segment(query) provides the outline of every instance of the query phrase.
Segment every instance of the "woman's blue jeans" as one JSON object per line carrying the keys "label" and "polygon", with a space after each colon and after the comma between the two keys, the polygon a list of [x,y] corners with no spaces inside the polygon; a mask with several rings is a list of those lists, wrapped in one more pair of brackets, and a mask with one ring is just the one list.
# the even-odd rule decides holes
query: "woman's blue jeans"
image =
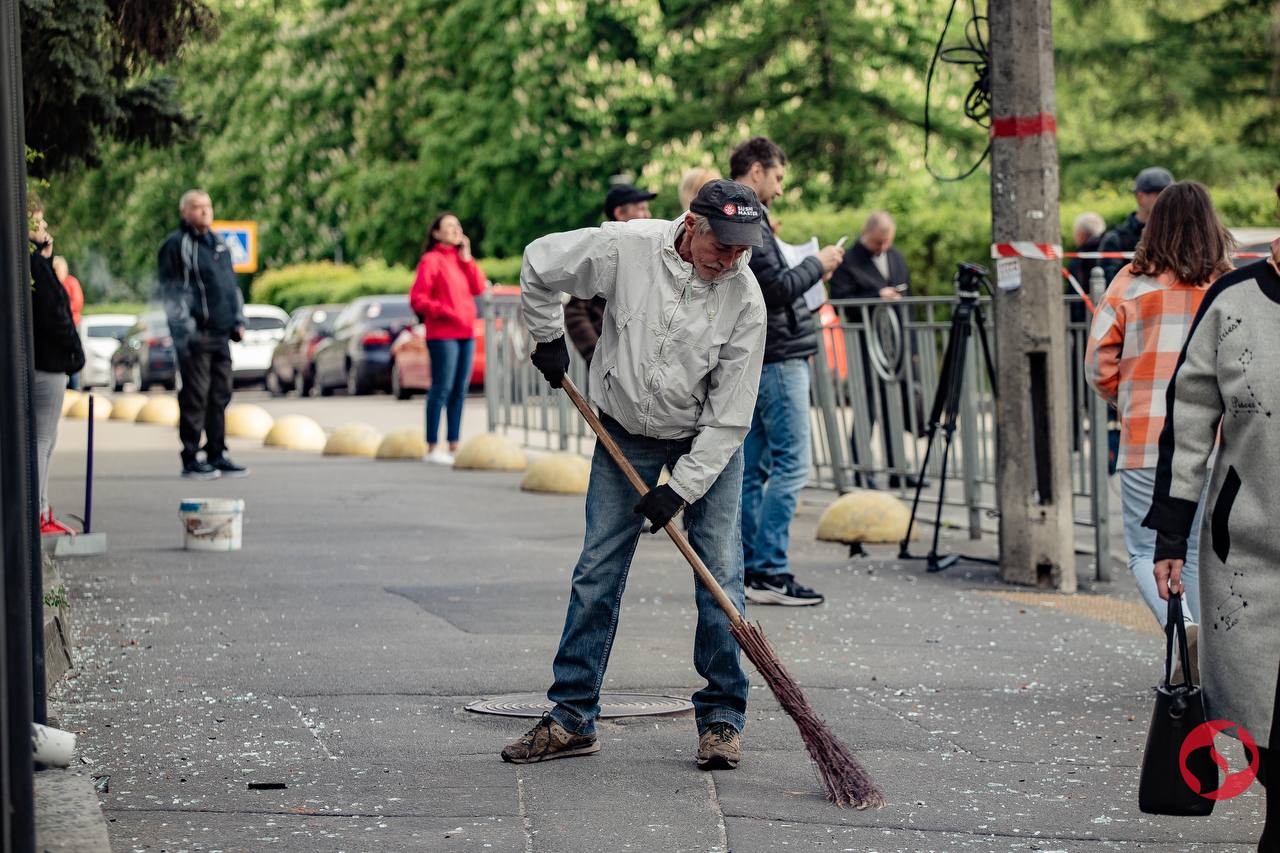
{"label": "woman's blue jeans", "polygon": [[[1142,522],[1150,509],[1154,491],[1156,469],[1152,468],[1120,469],[1125,543],[1129,555],[1128,564],[1144,600],[1163,627],[1167,619],[1167,604],[1159,596],[1153,572],[1156,531],[1142,526]],[[1183,600],[1185,618],[1198,624],[1200,620],[1200,605],[1198,575],[1199,537],[1205,495],[1203,494],[1195,515],[1188,540],[1187,555],[1181,574],[1184,589]]]}
{"label": "woman's blue jeans", "polygon": [[[640,497],[600,442],[596,443],[586,501],[586,530],[583,550],[573,573],[572,586],[563,633],[553,666],[554,683],[547,695],[555,705],[550,717],[569,731],[585,735],[594,731],[602,682],[616,632],[626,578],[640,537],[649,524],[633,510]],[[739,647],[729,631],[729,620],[705,588],[695,582],[698,616],[693,653],[695,668],[708,684],[692,696],[699,734],[713,722],[727,722],[740,731],[744,725],[749,681],[739,662]],[[736,452],[706,495],[685,509],[684,518],[690,543],[741,614],[745,608],[740,523],[742,453]],[[689,451],[693,439],[665,440],[632,435],[605,414],[601,420],[650,489],[657,483],[663,465],[673,468],[677,460]]]}
{"label": "woman's blue jeans", "polygon": [[430,359],[431,385],[426,401],[426,442],[431,445],[437,444],[441,411],[447,406],[447,442],[454,443],[459,442],[463,406],[469,385],[474,355],[474,339],[457,339],[453,340],[427,340],[427,346]]}

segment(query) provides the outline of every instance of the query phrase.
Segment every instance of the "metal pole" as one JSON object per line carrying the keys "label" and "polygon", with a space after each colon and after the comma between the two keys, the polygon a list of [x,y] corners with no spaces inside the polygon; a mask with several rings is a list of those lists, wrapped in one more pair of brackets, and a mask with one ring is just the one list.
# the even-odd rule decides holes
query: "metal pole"
{"label": "metal pole", "polygon": [[87,453],[85,491],[85,500],[83,518],[83,534],[91,533],[92,509],[92,498],[94,467],[94,425],[95,417],[94,413],[95,399],[91,390],[88,397]]}
{"label": "metal pole", "polygon": [[[995,300],[998,388],[997,409],[1001,576],[1006,581],[1074,592],[1077,584],[1073,543],[1073,500],[1070,461],[1070,399],[1066,377],[1065,332],[1058,260],[1027,250],[997,263],[999,292]],[[994,243],[1043,245],[1060,243],[1051,0],[989,0],[990,72],[992,102],[991,171],[992,234]]]}
{"label": "metal pole", "polygon": [[[1095,564],[1096,579],[1100,581],[1111,581],[1109,498],[1107,403],[1098,395],[1090,390],[1091,398],[1089,441],[1089,452],[1092,468],[1091,508],[1094,526]],[[1105,274],[1101,266],[1093,266],[1090,275],[1090,297],[1095,306],[1101,306],[1106,288]]]}
{"label": "metal pole", "polygon": [[0,849],[22,853],[35,850],[33,763],[30,739],[34,715],[33,664],[34,629],[42,631],[42,621],[32,626],[32,600],[41,598],[41,590],[31,584],[39,570],[40,548],[37,521],[39,515],[32,404],[32,333],[26,225],[25,161],[20,34],[18,3],[0,5],[0,205],[4,205],[0,233],[0,337],[7,354],[0,361],[0,495],[0,569],[3,579],[3,675],[0,707]]}
{"label": "metal pole", "polygon": [[[814,390],[822,419],[828,447],[828,458],[832,467],[833,484],[838,494],[844,494],[849,490],[845,476],[844,447],[844,439],[835,405],[835,394],[832,382],[832,373],[827,363],[826,327],[819,326],[817,337],[817,352],[815,356],[816,380]],[[833,327],[839,332],[840,326]]]}
{"label": "metal pole", "polygon": [[961,463],[963,482],[963,492],[968,514],[969,538],[976,541],[981,539],[980,485],[978,471],[978,417],[975,405],[977,397],[976,372],[981,356],[973,339],[969,339],[969,351],[965,360],[965,372],[959,414],[960,419]]}
{"label": "metal pole", "polygon": [[497,334],[493,298],[491,288],[486,288],[482,299],[485,333],[484,351],[485,359],[485,376],[484,391],[486,403],[487,432],[496,432],[498,419],[498,404],[497,397],[499,382],[493,380],[494,375],[502,375],[505,381],[505,372],[498,370],[499,366],[495,354],[497,350]]}

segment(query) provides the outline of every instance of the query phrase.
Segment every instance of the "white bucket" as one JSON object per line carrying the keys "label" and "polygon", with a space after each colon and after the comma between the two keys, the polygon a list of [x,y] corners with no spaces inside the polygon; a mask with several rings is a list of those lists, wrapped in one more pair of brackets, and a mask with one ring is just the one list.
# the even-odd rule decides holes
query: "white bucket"
{"label": "white bucket", "polygon": [[184,542],[186,550],[213,551],[217,552],[240,550],[242,542],[242,523],[244,504],[243,499],[201,498],[188,498],[181,501],[179,511],[184,527]]}

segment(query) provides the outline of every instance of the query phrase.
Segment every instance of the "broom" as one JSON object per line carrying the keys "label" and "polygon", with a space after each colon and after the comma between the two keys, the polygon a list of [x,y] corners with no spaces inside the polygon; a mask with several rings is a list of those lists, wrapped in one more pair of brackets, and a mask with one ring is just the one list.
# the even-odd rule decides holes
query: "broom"
{"label": "broom", "polygon": [[[851,751],[814,712],[798,684],[782,665],[759,626],[746,621],[674,523],[670,521],[664,529],[690,565],[698,579],[712,595],[731,622],[731,633],[764,679],[784,710],[795,722],[809,754],[817,768],[825,786],[828,800],[840,807],[852,806],[858,809],[883,806],[882,795]],[[642,495],[650,491],[569,377],[562,379],[562,387],[635,489]]]}

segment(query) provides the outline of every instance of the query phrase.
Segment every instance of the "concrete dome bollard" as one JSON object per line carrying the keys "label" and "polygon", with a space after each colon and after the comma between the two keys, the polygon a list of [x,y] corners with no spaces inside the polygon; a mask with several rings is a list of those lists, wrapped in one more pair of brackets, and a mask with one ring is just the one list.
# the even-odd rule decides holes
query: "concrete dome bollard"
{"label": "concrete dome bollard", "polygon": [[455,455],[454,469],[470,470],[521,471],[527,467],[527,457],[523,450],[505,436],[493,433],[487,433],[471,438],[462,444]]}
{"label": "concrete dome bollard", "polygon": [[148,403],[151,398],[144,394],[130,393],[115,396],[112,400],[110,419],[133,422],[142,408]]}
{"label": "concrete dome bollard", "polygon": [[178,425],[180,414],[179,406],[175,397],[162,395],[151,397],[138,412],[135,418],[135,423],[141,423],[174,427]]}
{"label": "concrete dome bollard", "polygon": [[572,453],[556,453],[535,459],[529,465],[520,485],[523,491],[573,495],[586,495],[592,467],[587,459]]}
{"label": "concrete dome bollard", "polygon": [[274,425],[274,419],[266,410],[259,406],[251,404],[235,404],[227,408],[225,415],[225,430],[227,435],[236,437],[262,440]]}
{"label": "concrete dome bollard", "polygon": [[263,446],[316,453],[322,453],[327,440],[326,434],[316,421],[308,417],[300,415],[287,415],[275,421],[263,440]]}
{"label": "concrete dome bollard", "polygon": [[870,490],[856,490],[839,498],[826,509],[819,520],[816,535],[817,540],[846,543],[851,546],[851,554],[862,554],[861,543],[899,543],[906,534],[911,512],[902,501],[885,492]]}
{"label": "concrete dome bollard", "polygon": [[[89,415],[89,408],[90,394],[81,394],[66,412],[66,416],[75,419],[87,419]],[[95,420],[107,419],[111,414],[113,406],[110,399],[102,396],[94,395],[93,415]]]}
{"label": "concrete dome bollard", "polygon": [[376,458],[387,460],[406,460],[421,461],[428,450],[420,428],[404,428],[393,431],[385,436],[376,449]]}
{"label": "concrete dome bollard", "polygon": [[61,409],[61,416],[67,416],[69,411],[82,396],[82,392],[74,389],[65,389]]}
{"label": "concrete dome bollard", "polygon": [[375,457],[383,440],[382,434],[372,426],[360,423],[343,425],[329,436],[322,453],[327,456],[353,456],[371,458]]}

